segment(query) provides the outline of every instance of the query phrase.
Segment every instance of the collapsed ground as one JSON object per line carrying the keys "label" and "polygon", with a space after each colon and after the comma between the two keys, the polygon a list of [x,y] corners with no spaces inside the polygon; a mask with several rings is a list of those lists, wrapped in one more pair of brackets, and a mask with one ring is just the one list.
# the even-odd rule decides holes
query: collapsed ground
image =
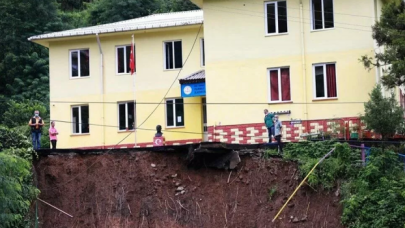
{"label": "collapsed ground", "polygon": [[339,198],[333,191],[327,192],[312,189],[306,185],[300,190],[275,223],[270,222],[286,200],[298,185],[300,181],[297,165],[277,158],[265,159],[249,155],[242,156],[236,170],[230,171],[202,167],[198,168],[188,167],[186,162],[187,154],[171,152],[133,152],[128,153],[91,155],[63,154],[42,157],[34,163],[38,186],[41,192],[39,198],[71,214],[73,219],[38,201],[39,227],[201,227],[341,227],[340,220],[342,209],[339,203]]}

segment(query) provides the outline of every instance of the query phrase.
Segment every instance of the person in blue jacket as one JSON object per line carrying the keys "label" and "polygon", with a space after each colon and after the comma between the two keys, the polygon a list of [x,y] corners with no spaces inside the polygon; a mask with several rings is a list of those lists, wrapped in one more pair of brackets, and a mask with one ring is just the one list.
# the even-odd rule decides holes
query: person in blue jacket
{"label": "person in blue jacket", "polygon": [[267,109],[265,109],[264,112],[265,115],[264,120],[265,125],[268,131],[269,141],[270,144],[272,141],[272,136],[274,136],[274,125],[273,121],[274,115],[275,114],[269,113]]}

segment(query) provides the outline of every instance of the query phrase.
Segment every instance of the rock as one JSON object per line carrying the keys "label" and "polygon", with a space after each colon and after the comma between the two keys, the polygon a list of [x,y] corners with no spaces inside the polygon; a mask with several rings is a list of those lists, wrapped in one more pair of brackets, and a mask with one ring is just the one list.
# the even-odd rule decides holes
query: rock
{"label": "rock", "polygon": [[135,161],[138,161],[140,159],[137,157],[136,156]]}
{"label": "rock", "polygon": [[180,186],[180,182],[176,182],[175,185],[176,187]]}
{"label": "rock", "polygon": [[297,223],[300,222],[298,218],[296,216],[292,221],[293,223]]}
{"label": "rock", "polygon": [[152,163],[151,166],[151,167],[155,168],[156,166],[157,165]]}
{"label": "rock", "polygon": [[335,195],[337,198],[340,194],[340,190],[339,187],[335,193]]}
{"label": "rock", "polygon": [[289,206],[287,207],[291,208],[295,206],[295,204],[292,203],[287,205]]}
{"label": "rock", "polygon": [[181,187],[181,186],[177,188],[176,191],[179,192],[183,191],[184,189],[184,187]]}
{"label": "rock", "polygon": [[187,191],[184,190],[180,192],[182,193],[180,194],[183,194]]}
{"label": "rock", "polygon": [[249,172],[249,168],[246,167],[245,170],[246,174],[247,173]]}
{"label": "rock", "polygon": [[175,174],[171,175],[172,178],[176,178],[177,176],[177,174]]}
{"label": "rock", "polygon": [[307,221],[307,217],[306,216],[302,218],[301,221],[302,222],[303,222]]}
{"label": "rock", "polygon": [[243,180],[241,179],[243,179],[243,175],[239,175],[239,179]]}
{"label": "rock", "polygon": [[177,196],[181,194],[180,192],[179,192],[174,195]]}

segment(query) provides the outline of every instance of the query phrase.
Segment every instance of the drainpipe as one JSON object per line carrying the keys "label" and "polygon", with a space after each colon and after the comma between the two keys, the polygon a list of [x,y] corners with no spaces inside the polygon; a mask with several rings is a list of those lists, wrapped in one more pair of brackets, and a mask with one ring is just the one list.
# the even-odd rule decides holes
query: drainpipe
{"label": "drainpipe", "polygon": [[300,0],[300,20],[301,40],[301,52],[303,76],[304,96],[304,114],[306,121],[306,131],[309,132],[308,118],[308,109],[307,102],[308,104],[307,95],[307,85],[306,66],[305,46],[304,21],[303,18],[303,7],[302,0]]}
{"label": "drainpipe", "polygon": [[[374,23],[378,22],[378,0],[374,0],[374,20],[371,22]],[[376,67],[376,83],[377,85],[380,81],[381,75],[381,69],[380,67]],[[379,48],[376,41],[374,39],[374,48],[375,52],[380,52]],[[384,94],[384,90],[385,89],[381,88],[382,89],[382,93]]]}
{"label": "drainpipe", "polygon": [[96,36],[100,54],[100,91],[102,98],[102,123],[103,127],[102,136],[103,141],[102,145],[102,149],[105,149],[105,126],[104,128],[105,122],[105,113],[104,94],[104,70],[103,57],[103,53],[102,49],[101,44],[98,33],[96,33]]}

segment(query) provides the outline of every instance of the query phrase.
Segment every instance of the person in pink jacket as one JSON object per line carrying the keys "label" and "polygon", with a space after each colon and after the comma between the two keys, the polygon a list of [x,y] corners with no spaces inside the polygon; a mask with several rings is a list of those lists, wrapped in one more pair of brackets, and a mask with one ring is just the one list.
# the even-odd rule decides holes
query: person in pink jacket
{"label": "person in pink jacket", "polygon": [[55,127],[55,123],[53,120],[51,123],[51,127],[49,129],[49,135],[52,146],[52,150],[55,150],[56,148],[57,138],[58,132]]}

